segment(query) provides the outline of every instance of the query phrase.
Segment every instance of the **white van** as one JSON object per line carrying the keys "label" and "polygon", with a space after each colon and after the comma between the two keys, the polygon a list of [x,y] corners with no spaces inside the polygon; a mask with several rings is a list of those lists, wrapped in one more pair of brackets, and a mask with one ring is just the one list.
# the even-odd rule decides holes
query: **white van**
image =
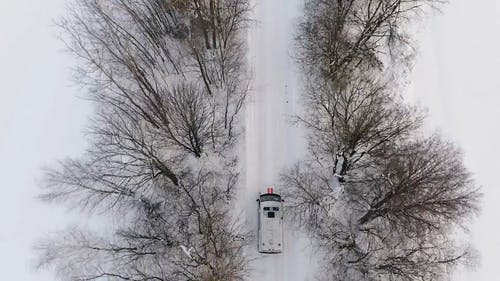
{"label": "white van", "polygon": [[281,253],[283,249],[283,202],[280,195],[273,193],[273,188],[268,188],[267,193],[260,195],[258,200],[258,251],[261,253]]}

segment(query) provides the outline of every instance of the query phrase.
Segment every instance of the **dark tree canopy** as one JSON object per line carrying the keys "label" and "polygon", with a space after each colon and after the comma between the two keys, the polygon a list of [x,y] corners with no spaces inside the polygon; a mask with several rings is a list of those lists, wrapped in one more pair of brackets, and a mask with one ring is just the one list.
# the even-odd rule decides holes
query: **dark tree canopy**
{"label": "dark tree canopy", "polygon": [[61,161],[47,170],[42,186],[44,200],[65,203],[71,207],[117,218],[113,233],[101,234],[74,228],[40,243],[40,266],[53,267],[64,280],[244,280],[248,270],[248,259],[242,254],[249,235],[231,211],[239,177],[238,160],[233,151],[242,130],[239,119],[248,88],[248,78],[244,74],[244,30],[247,24],[248,0],[196,0],[192,1],[124,0],[113,1],[95,0],[74,0],[68,14],[60,23],[67,48],[81,60],[75,76],[94,102],[96,110],[89,133],[92,145],[81,158]]}
{"label": "dark tree canopy", "polygon": [[408,67],[412,63],[413,47],[406,27],[427,9],[441,3],[433,0],[307,0],[296,38],[297,57],[305,83],[302,96],[304,112],[297,117],[297,121],[307,132],[309,154],[283,175],[282,184],[287,187],[285,196],[290,207],[291,217],[299,222],[300,227],[313,236],[323,261],[321,273],[317,276],[322,280],[447,280],[450,268],[467,259],[470,253],[468,248],[454,241],[454,230],[466,226],[467,221],[477,212],[480,194],[464,164],[460,150],[437,134],[426,136],[421,132],[423,117],[422,110],[405,102],[401,95],[405,88],[395,79],[406,80]]}

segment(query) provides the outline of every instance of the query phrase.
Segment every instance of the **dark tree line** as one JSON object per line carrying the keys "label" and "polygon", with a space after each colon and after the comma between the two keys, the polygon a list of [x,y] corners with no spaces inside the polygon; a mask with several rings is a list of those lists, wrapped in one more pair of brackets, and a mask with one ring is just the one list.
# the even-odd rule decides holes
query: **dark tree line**
{"label": "dark tree line", "polygon": [[470,254],[469,248],[454,241],[454,231],[464,226],[478,209],[479,192],[463,162],[460,150],[437,134],[426,136],[420,131],[423,115],[420,109],[404,102],[401,93],[404,89],[397,80],[404,80],[413,55],[410,35],[405,32],[409,23],[431,7],[438,5],[441,1],[423,0],[306,0],[305,15],[300,23],[297,38],[297,58],[306,82],[302,97],[304,109],[297,120],[308,132],[308,153],[306,158],[293,166],[282,178],[293,219],[297,220],[302,228],[312,235],[323,258],[322,270],[318,277],[323,280],[446,280],[452,267],[466,260]]}
{"label": "dark tree line", "polygon": [[239,119],[247,91],[248,77],[244,76],[244,30],[247,24],[248,0],[122,0],[114,1],[94,0],[84,1],[74,0],[71,5],[69,15],[59,23],[69,50],[81,60],[75,75],[77,80],[87,90],[96,110],[89,133],[92,145],[81,158],[61,161],[47,170],[43,184],[43,199],[63,203],[75,208],[120,218],[112,233],[99,235],[82,229],[72,229],[38,244],[40,266],[53,268],[63,280],[243,280],[247,273],[248,259],[242,254],[248,234],[230,211],[239,179],[238,160],[233,151],[242,130]]}

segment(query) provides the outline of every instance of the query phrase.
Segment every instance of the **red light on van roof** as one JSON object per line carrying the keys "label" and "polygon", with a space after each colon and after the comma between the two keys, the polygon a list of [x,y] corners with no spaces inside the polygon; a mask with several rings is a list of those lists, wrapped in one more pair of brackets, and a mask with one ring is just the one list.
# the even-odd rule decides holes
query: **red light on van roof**
{"label": "red light on van roof", "polygon": [[267,193],[270,194],[274,193],[273,192],[273,188],[272,187],[268,187],[267,189]]}

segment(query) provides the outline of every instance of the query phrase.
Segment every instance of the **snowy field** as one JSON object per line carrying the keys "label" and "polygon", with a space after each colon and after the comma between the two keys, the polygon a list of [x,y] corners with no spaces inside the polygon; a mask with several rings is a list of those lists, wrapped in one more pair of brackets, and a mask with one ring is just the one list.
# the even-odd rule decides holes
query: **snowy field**
{"label": "snowy field", "polygon": [[[63,45],[57,40],[52,21],[64,14],[65,0],[37,1],[14,1],[0,0],[0,156],[0,174],[3,194],[0,200],[0,275],[2,280],[31,281],[54,281],[54,277],[50,272],[37,273],[32,270],[32,247],[36,240],[48,233],[61,229],[73,218],[59,208],[43,205],[34,199],[38,191],[36,184],[42,166],[64,157],[81,155],[86,145],[81,133],[91,112],[87,103],[76,98],[77,92],[71,85],[69,69],[74,61],[62,53]],[[500,211],[498,181],[498,167],[500,135],[496,124],[500,118],[500,107],[498,71],[500,67],[500,3],[496,0],[487,0],[480,3],[466,0],[455,0],[443,8],[443,13],[432,14],[432,20],[420,38],[421,54],[417,59],[412,88],[417,99],[430,108],[431,123],[462,145],[469,165],[485,194],[482,216],[472,226],[471,235],[481,255],[481,265],[476,272],[461,273],[453,281],[498,281],[497,267],[500,244],[498,237]],[[254,78],[253,90],[248,102],[246,116],[246,153],[245,157],[246,175],[245,207],[248,220],[256,230],[256,197],[270,185],[275,185],[283,168],[299,156],[302,147],[299,133],[287,122],[287,117],[297,110],[298,85],[290,54],[293,23],[300,10],[300,0],[254,0],[254,19],[258,21],[249,36],[249,57]],[[259,260],[254,263],[255,273],[250,280],[261,281],[303,281],[312,276],[313,264],[307,255],[307,242],[296,237],[286,228],[285,253],[275,255],[258,255]],[[285,187],[275,186],[278,192]]]}

